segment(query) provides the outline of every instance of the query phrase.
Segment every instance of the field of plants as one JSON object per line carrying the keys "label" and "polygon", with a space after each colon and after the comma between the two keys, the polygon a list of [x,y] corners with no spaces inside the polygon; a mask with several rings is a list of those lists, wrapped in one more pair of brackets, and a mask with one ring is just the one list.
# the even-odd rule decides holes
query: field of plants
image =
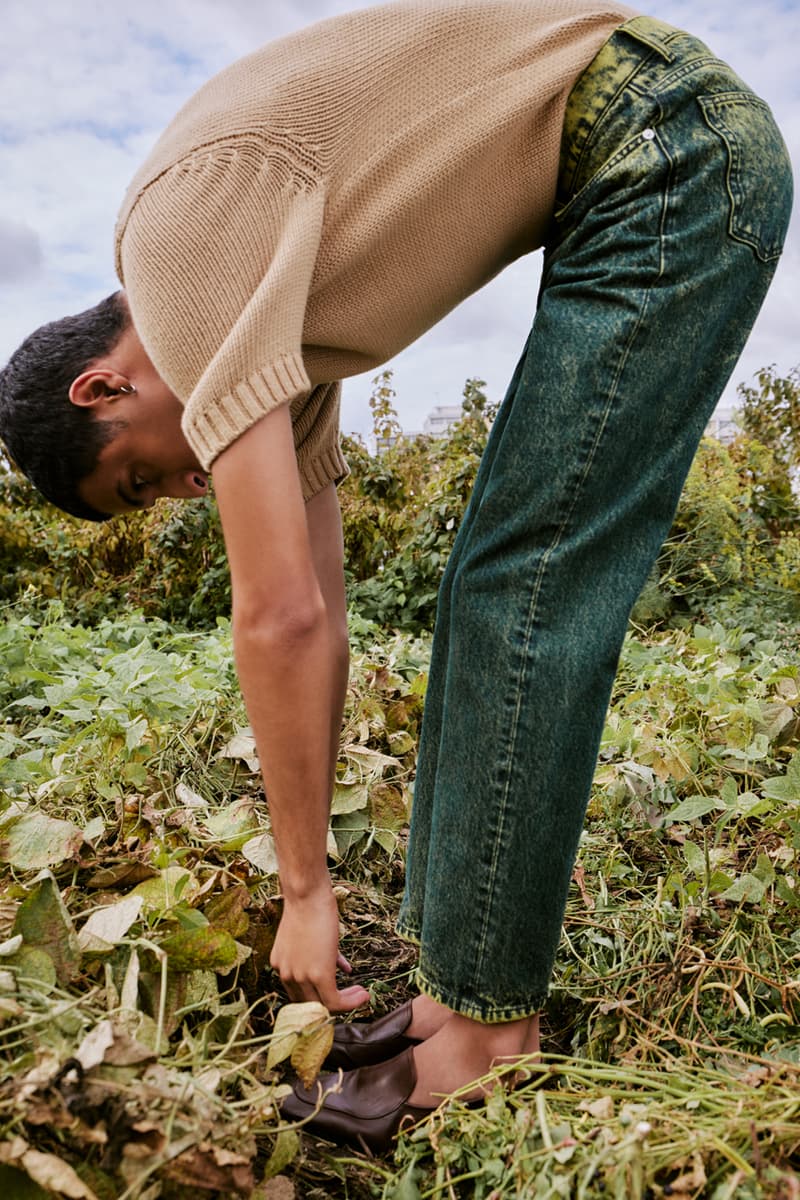
{"label": "field of plants", "polygon": [[[235,681],[228,620],[229,586],[213,503],[165,504],[147,515],[86,529],[52,512],[11,475],[0,478],[0,662],[0,1186],[12,1200],[183,1200],[191,1198],[406,1200],[550,1200],[800,1200],[800,515],[790,482],[800,462],[800,379],[767,371],[742,395],[743,433],[732,445],[702,444],[672,530],[634,612],[604,733],[539,1058],[516,1090],[498,1089],[477,1109],[454,1098],[378,1160],[333,1147],[280,1122],[275,1103],[295,1073],[312,1078],[331,1044],[331,1021],[320,1007],[289,1005],[268,965],[282,900],[255,750]],[[413,992],[414,954],[394,934],[436,591],[493,413],[477,380],[467,382],[462,422],[441,442],[396,442],[379,457],[350,442],[351,476],[342,487],[353,660],[332,811],[329,851],[340,908],[342,947],[380,1014]],[[389,377],[380,377],[373,398],[376,435],[391,443],[398,434]]]}

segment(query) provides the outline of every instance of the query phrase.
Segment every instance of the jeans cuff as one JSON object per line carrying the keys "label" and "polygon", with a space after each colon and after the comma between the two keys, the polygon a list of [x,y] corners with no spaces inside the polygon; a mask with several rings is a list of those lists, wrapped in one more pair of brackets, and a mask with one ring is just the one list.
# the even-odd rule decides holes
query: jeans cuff
{"label": "jeans cuff", "polygon": [[418,947],[421,947],[421,930],[408,922],[401,917],[396,922],[396,931],[399,937],[405,941],[409,942]]}
{"label": "jeans cuff", "polygon": [[417,968],[415,979],[418,990],[454,1012],[485,1024],[496,1024],[505,1023],[534,1016],[540,1012],[547,1000],[547,993],[532,996],[520,1005],[501,1005],[493,1003],[490,999],[466,1000],[457,993],[433,984],[427,979],[421,969]]}

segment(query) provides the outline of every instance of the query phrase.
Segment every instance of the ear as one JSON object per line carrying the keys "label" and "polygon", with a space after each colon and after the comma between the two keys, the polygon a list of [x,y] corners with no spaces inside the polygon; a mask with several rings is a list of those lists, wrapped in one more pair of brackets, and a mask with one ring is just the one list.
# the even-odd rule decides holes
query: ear
{"label": "ear", "polygon": [[85,371],[74,380],[69,390],[69,400],[77,406],[87,408],[98,407],[105,403],[111,403],[134,390],[126,376],[111,369],[96,368]]}

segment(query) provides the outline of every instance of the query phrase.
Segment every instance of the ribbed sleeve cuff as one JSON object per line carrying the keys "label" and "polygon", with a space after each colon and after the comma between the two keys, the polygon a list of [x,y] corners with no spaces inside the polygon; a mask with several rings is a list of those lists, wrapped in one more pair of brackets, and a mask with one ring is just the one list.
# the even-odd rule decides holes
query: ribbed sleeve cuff
{"label": "ribbed sleeve cuff", "polygon": [[284,354],[270,364],[241,381],[228,393],[220,397],[205,389],[203,379],[186,406],[182,421],[183,432],[204,469],[209,470],[218,455],[266,414],[310,391],[311,385],[300,354]]}
{"label": "ribbed sleeve cuff", "polygon": [[307,461],[300,457],[298,463],[304,500],[308,501],[331,483],[339,484],[349,473],[349,468],[340,447],[337,436],[336,442],[331,446],[319,452],[311,459]]}

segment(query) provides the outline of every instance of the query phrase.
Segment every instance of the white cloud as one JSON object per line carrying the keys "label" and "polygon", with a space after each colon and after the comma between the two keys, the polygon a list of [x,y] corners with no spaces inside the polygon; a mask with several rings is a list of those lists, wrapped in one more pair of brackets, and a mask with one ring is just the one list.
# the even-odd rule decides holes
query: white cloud
{"label": "white cloud", "polygon": [[37,273],[42,264],[42,248],[37,232],[21,222],[0,220],[0,283],[14,283]]}

